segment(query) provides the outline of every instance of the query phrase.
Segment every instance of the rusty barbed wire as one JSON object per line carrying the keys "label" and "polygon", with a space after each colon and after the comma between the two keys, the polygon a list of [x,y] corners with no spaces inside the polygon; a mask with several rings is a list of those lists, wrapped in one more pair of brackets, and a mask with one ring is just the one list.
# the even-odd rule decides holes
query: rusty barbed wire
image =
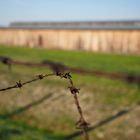
{"label": "rusty barbed wire", "polygon": [[70,84],[70,86],[68,87],[70,91],[74,98],[75,102],[75,104],[77,108],[80,118],[76,124],[76,127],[82,129],[83,133],[84,140],[89,140],[89,137],[87,132],[88,128],[88,126],[89,124],[85,121],[82,110],[81,106],[80,106],[77,94],[77,92],[78,94],[80,89],[77,89],[74,85],[72,79],[71,80],[72,76],[71,77],[70,73],[65,73],[57,72],[56,75],[59,76],[61,77],[59,78],[64,78],[68,80]]}
{"label": "rusty barbed wire", "polygon": [[88,124],[89,125],[85,120],[83,114],[82,109],[79,102],[77,94],[77,92],[78,94],[80,89],[76,88],[73,83],[71,74],[69,72],[65,73],[61,72],[55,72],[57,73],[45,74],[46,75],[41,74],[36,76],[36,78],[29,80],[25,82],[21,82],[21,80],[18,81],[18,83],[17,81],[15,85],[5,88],[0,89],[0,91],[4,91],[16,88],[22,88],[24,85],[29,84],[36,81],[41,80],[50,76],[57,76],[61,78],[63,78],[67,80],[68,80],[68,81],[70,85],[69,84],[68,88],[73,96],[74,98],[75,104],[80,117],[77,123],[76,122],[76,127],[82,129],[83,133],[84,140],[89,140],[89,137],[87,132],[88,128]]}
{"label": "rusty barbed wire", "polygon": [[36,66],[42,67],[46,67],[50,69],[54,72],[61,71],[65,72],[68,71],[80,74],[83,74],[95,76],[104,77],[116,80],[120,80],[130,83],[137,83],[139,86],[140,82],[140,75],[136,75],[127,73],[114,73],[106,72],[98,70],[90,70],[79,68],[70,67],[58,62],[54,62],[49,60],[45,60],[41,62],[37,63],[29,62],[16,61],[10,58],[11,57],[4,56],[0,56],[0,62],[8,66],[9,70],[11,70],[12,65],[22,65],[31,67]]}
{"label": "rusty barbed wire", "polygon": [[50,74],[40,75],[35,76],[37,77],[33,79],[22,83],[20,79],[18,82],[17,81],[15,85],[5,88],[0,89],[0,91],[3,91],[12,89],[17,88],[21,88],[25,85],[36,81],[38,80],[42,80],[43,78],[55,75],[54,73]]}

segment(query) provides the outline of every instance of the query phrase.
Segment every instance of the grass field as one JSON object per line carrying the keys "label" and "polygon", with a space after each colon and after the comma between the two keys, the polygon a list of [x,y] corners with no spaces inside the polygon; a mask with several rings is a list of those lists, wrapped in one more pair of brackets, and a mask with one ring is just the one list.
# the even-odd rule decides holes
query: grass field
{"label": "grass field", "polygon": [[[41,103],[32,107],[27,110],[15,115],[8,119],[0,118],[0,139],[5,140],[5,136],[9,140],[35,140],[33,139],[42,140],[58,140],[76,131],[75,127],[75,123],[78,119],[78,115],[76,111],[73,99],[67,88],[67,83],[63,80],[53,77],[25,86],[21,89],[6,91],[0,94],[0,103],[1,115],[6,114],[37,100],[48,94],[52,94],[52,96]],[[131,84],[116,80],[112,80],[107,78],[101,77],[72,74],[75,85],[81,89],[80,92],[79,97],[86,119],[92,126],[122,109],[131,107],[137,103],[140,99],[140,86],[137,84]],[[39,62],[47,59],[63,63],[68,66],[111,72],[130,73],[136,75],[140,75],[140,56],[133,56],[109,54],[100,54],[88,52],[80,52],[56,50],[51,50],[35,49],[7,46],[0,46],[0,56],[8,56],[16,60]],[[91,139],[100,140],[100,139],[109,140],[116,138],[116,140],[126,140],[130,139],[135,140],[139,140],[140,124],[139,120],[140,114],[140,109],[138,108],[128,114],[90,132]],[[13,66],[10,73],[6,66],[0,63],[0,88],[6,87],[13,84],[19,80],[25,81],[31,79],[37,74],[50,73],[49,69],[43,68],[30,68],[23,66]],[[81,139],[79,136],[76,140]]]}

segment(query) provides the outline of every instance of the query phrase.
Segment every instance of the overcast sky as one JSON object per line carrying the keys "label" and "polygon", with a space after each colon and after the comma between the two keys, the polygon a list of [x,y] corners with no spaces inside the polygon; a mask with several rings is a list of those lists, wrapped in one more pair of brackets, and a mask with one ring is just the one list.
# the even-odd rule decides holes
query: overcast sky
{"label": "overcast sky", "polygon": [[82,21],[107,20],[132,20],[130,19],[140,20],[140,0],[0,0],[0,25],[8,25],[10,22],[15,21]]}

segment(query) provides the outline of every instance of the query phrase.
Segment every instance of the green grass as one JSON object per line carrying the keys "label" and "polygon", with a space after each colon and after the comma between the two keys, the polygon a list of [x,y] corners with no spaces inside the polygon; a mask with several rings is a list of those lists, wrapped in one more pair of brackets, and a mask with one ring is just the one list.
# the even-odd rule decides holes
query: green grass
{"label": "green grass", "polygon": [[0,140],[62,140],[63,138],[63,136],[58,136],[60,135],[55,136],[51,131],[44,129],[39,129],[35,127],[30,126],[25,123],[17,121],[14,121],[10,119],[0,119]]}
{"label": "green grass", "polygon": [[40,61],[47,59],[54,61],[61,62],[69,66],[78,67],[88,69],[100,70],[105,71],[118,72],[131,73],[136,74],[140,74],[140,57],[138,56],[119,55],[113,54],[101,54],[89,52],[70,51],[56,50],[50,50],[36,49],[16,47],[10,46],[11,47],[0,46],[0,55],[5,55],[16,59],[23,60]]}
{"label": "green grass", "polygon": [[[65,80],[54,77],[50,77],[50,78],[27,85],[20,90],[13,90],[7,91],[0,95],[1,110],[1,114],[14,110],[25,104],[32,102],[38,99],[47,93],[51,93],[55,95],[63,95],[57,100],[52,101],[47,101],[27,111],[22,113],[11,119],[7,120],[0,120],[0,128],[3,138],[7,133],[6,138],[9,140],[29,140],[27,139],[36,140],[46,140],[49,136],[49,140],[62,139],[61,135],[62,136],[67,135],[75,131],[75,123],[78,119],[77,112],[75,111],[73,106],[74,102],[67,88],[67,84]],[[123,81],[117,80],[112,80],[107,78],[101,77],[74,74],[72,73],[73,80],[76,86],[81,89],[79,94],[80,102],[84,110],[83,111],[91,125],[102,120],[107,117],[115,111],[118,111],[123,108],[133,105],[140,100],[140,88],[138,84],[130,84]],[[73,51],[53,50],[34,49],[9,46],[0,46],[0,56],[8,56],[16,60],[28,61],[35,62],[39,62],[46,59],[63,63],[69,66],[74,67],[81,67],[79,68],[98,70],[110,72],[116,72],[131,73],[135,75],[140,75],[140,57],[138,56],[119,55],[111,54],[103,54],[87,52]],[[30,68],[23,66],[12,66],[12,72],[8,72],[7,66],[0,64],[0,88],[6,87],[14,84],[17,80],[25,81],[31,79],[38,74],[50,73],[49,69],[43,68]],[[102,129],[101,133],[104,133],[104,137],[103,140],[111,140],[116,136],[119,140],[123,140],[123,138],[129,138],[129,134],[122,134],[123,131],[129,132],[130,129],[137,129],[137,124],[133,123],[133,121],[130,116],[129,124],[123,123],[127,117],[122,121],[117,121],[110,126],[106,126],[90,133],[91,138],[92,136],[94,140],[99,140],[98,134]],[[11,133],[11,128],[19,130],[22,132],[20,135]],[[138,112],[135,112],[135,121],[139,122],[139,116]],[[139,135],[135,130],[135,136]],[[111,130],[115,132],[110,133]],[[20,120],[17,122],[16,120]]]}

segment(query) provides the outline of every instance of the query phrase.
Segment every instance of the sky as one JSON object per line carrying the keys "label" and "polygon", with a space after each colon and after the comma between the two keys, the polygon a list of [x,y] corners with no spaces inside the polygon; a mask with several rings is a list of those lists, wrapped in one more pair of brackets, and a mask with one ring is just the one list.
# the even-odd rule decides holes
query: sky
{"label": "sky", "polygon": [[19,21],[86,21],[117,20],[140,20],[140,0],[0,0],[0,26],[5,26],[9,25],[10,22]]}

